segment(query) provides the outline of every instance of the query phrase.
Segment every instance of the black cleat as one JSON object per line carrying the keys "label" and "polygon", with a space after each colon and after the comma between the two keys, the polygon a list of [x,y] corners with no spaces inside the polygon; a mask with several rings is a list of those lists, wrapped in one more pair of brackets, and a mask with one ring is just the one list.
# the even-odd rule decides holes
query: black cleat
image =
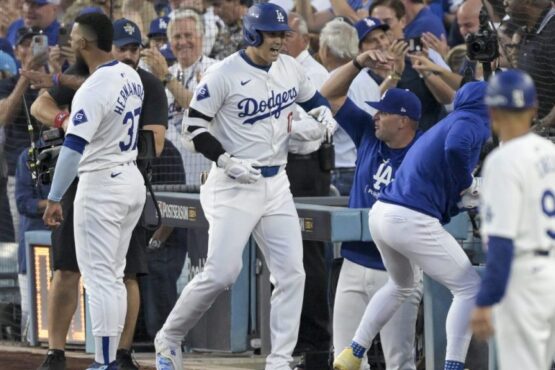
{"label": "black cleat", "polygon": [[49,349],[46,358],[39,368],[36,370],[66,370],[66,360],[64,352],[63,350]]}
{"label": "black cleat", "polygon": [[130,350],[120,349],[118,349],[117,352],[116,357],[116,361],[118,366],[118,370],[139,370],[138,364],[133,358]]}

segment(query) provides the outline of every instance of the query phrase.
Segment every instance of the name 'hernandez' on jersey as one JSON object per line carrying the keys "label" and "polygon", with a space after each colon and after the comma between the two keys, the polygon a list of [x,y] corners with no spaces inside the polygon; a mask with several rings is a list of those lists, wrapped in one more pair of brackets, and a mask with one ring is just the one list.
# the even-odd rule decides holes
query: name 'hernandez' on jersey
{"label": "name 'hernandez' on jersey", "polygon": [[[205,125],[209,132],[218,140],[229,154],[238,158],[255,160],[265,167],[286,164],[289,132],[295,109],[295,102],[305,102],[314,96],[316,90],[299,64],[290,56],[280,55],[268,70],[252,64],[240,51],[209,68],[195,91],[190,107],[213,119]],[[194,125],[199,126],[199,120],[195,120]]]}

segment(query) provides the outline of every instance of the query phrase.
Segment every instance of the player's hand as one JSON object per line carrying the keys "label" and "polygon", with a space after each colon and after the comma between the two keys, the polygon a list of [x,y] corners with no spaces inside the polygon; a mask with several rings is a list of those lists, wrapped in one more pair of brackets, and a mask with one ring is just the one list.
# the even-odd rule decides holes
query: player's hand
{"label": "player's hand", "polygon": [[21,69],[20,74],[29,80],[31,89],[36,89],[49,88],[53,86],[52,75],[42,72],[38,71]]}
{"label": "player's hand", "polygon": [[357,62],[361,65],[372,69],[389,71],[392,69],[395,58],[394,56],[387,52],[383,52],[379,50],[369,50],[361,54],[356,57]]}
{"label": "player's hand", "polygon": [[472,331],[477,338],[481,340],[486,340],[493,335],[494,331],[492,317],[492,309],[489,305],[485,307],[476,307],[472,313],[471,322]]}
{"label": "player's hand", "polygon": [[322,105],[307,112],[310,116],[314,118],[316,121],[320,123],[332,134],[336,131],[338,125],[336,121],[333,117],[333,114],[329,108],[329,107]]}
{"label": "player's hand", "polygon": [[256,182],[260,179],[261,175],[261,171],[253,167],[259,165],[256,161],[250,161],[242,160],[232,157],[228,153],[224,153],[218,158],[217,163],[218,167],[223,168],[226,175],[240,183],[245,184],[251,184]]}
{"label": "player's hand", "polygon": [[57,228],[63,220],[63,215],[61,205],[61,203],[48,200],[47,205],[45,211],[43,215],[43,220],[45,224],[51,228]]}

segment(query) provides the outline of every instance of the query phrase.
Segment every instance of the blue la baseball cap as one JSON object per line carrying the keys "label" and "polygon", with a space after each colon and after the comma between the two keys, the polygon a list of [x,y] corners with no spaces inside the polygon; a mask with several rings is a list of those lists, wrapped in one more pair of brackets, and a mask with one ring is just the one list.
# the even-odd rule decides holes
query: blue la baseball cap
{"label": "blue la baseball cap", "polygon": [[16,75],[17,73],[17,66],[15,60],[9,54],[2,51],[0,51],[0,71],[8,72],[12,75]]}
{"label": "blue la baseball cap", "polygon": [[121,18],[113,22],[114,31],[113,44],[118,47],[122,47],[126,45],[133,44],[142,44],[142,39],[139,27],[133,22],[125,18]]}
{"label": "blue la baseball cap", "polygon": [[150,38],[152,37],[161,36],[167,36],[167,29],[170,19],[168,16],[163,16],[165,17],[160,17],[153,20],[150,24],[149,32],[147,36]]}
{"label": "blue la baseball cap", "polygon": [[367,17],[355,23],[355,27],[357,31],[359,42],[361,42],[368,34],[376,29],[381,29],[386,31],[390,28],[387,24],[383,23],[378,19],[373,17]]}
{"label": "blue la baseball cap", "polygon": [[397,114],[402,116],[406,116],[416,121],[418,121],[421,117],[421,113],[422,109],[420,99],[412,92],[406,89],[394,88],[386,90],[386,91],[378,102],[365,102],[378,111],[393,114]]}
{"label": "blue la baseball cap", "polygon": [[169,44],[167,43],[163,45],[162,45],[159,50],[160,52],[168,62],[172,62],[176,61],[176,58],[173,53]]}

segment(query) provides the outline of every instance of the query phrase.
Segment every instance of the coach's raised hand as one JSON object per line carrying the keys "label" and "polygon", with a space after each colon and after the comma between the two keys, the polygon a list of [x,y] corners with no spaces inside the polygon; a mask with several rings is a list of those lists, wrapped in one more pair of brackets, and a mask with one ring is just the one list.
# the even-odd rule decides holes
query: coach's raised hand
{"label": "coach's raised hand", "polygon": [[260,179],[261,175],[261,171],[253,166],[259,165],[256,161],[252,161],[242,160],[232,157],[227,153],[223,153],[225,154],[220,155],[217,161],[217,166],[224,169],[225,174],[229,177],[241,183],[246,184],[251,184],[256,182]]}

